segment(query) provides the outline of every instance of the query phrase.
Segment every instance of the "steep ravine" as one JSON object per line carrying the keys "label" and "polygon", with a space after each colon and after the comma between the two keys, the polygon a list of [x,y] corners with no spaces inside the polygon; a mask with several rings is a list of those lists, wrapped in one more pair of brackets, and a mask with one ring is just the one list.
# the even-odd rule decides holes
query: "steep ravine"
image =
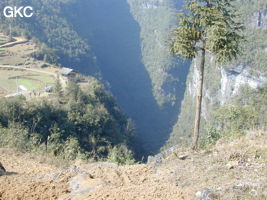
{"label": "steep ravine", "polygon": [[[10,22],[14,33],[26,36],[31,36],[37,41],[41,52],[34,57],[50,62],[58,61],[61,65],[72,68],[81,73],[98,77],[107,85],[124,111],[135,123],[136,131],[143,141],[147,154],[152,154],[156,152],[165,144],[174,123],[176,122],[185,88],[185,83],[188,72],[189,64],[178,60],[170,55],[167,41],[173,28],[176,24],[176,9],[181,7],[182,1],[166,0],[92,0],[88,1],[80,0],[49,0],[43,1],[27,0],[23,3],[19,0],[13,0],[12,5],[20,6],[26,3],[34,7],[36,14],[31,19],[17,18],[11,21],[4,18],[0,15],[1,20],[5,23],[0,24],[0,30],[8,34]],[[4,7],[7,2],[0,2],[0,7]],[[55,54],[59,57],[57,61]]]}
{"label": "steep ravine", "polygon": [[[149,71],[143,62],[142,46],[140,36],[142,27],[137,22],[132,15],[127,1],[123,0],[93,0],[89,2],[85,2],[80,0],[65,7],[65,12],[71,13],[75,9],[75,13],[69,15],[68,20],[72,25],[79,35],[89,43],[96,57],[96,62],[99,67],[103,80],[109,84],[112,92],[127,115],[133,119],[136,127],[137,132],[143,141],[147,153],[151,154],[157,152],[164,144],[168,138],[172,126],[177,118],[181,99],[182,99],[185,79],[187,72],[187,68],[180,68],[174,65],[168,72],[179,76],[179,81],[175,81],[171,86],[175,91],[174,95],[177,97],[172,104],[162,107],[158,104],[157,100],[153,94],[153,87],[151,77],[152,70]],[[160,38],[162,44],[168,39],[169,29],[165,30],[166,36]],[[86,68],[80,69],[76,65],[76,69],[86,74]],[[173,59],[165,53],[166,55],[164,59]],[[158,75],[160,76],[166,76],[167,72]],[[155,64],[154,71],[159,69]],[[157,52],[156,56],[160,56],[161,52]],[[149,45],[153,48],[152,43],[145,45]],[[166,90],[171,87],[166,86]]]}

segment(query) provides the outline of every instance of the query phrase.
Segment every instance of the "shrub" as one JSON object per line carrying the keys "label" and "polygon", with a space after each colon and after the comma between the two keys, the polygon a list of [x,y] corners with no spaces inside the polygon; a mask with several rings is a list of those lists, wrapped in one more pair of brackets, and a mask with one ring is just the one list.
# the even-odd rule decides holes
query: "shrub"
{"label": "shrub", "polygon": [[126,165],[124,164],[130,165],[135,163],[135,160],[134,160],[132,151],[128,149],[126,145],[119,145],[114,147],[109,151],[108,161],[118,163],[120,165]]}
{"label": "shrub", "polygon": [[22,151],[28,151],[31,147],[31,145],[28,139],[29,137],[28,132],[29,131],[20,125],[18,124],[13,123],[15,124],[11,124],[9,128],[0,128],[0,146],[5,147],[18,149]]}

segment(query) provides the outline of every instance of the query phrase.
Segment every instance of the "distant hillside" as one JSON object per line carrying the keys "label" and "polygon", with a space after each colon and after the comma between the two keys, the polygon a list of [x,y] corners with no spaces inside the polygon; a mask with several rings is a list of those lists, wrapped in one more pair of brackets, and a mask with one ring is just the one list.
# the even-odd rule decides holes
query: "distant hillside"
{"label": "distant hillside", "polygon": [[187,72],[189,64],[180,62],[170,54],[168,42],[167,42],[172,30],[177,23],[176,16],[177,9],[181,8],[182,1],[176,1],[176,6],[172,0],[161,1],[159,0],[138,0],[140,1],[132,0],[128,0],[131,9],[131,13],[139,24],[141,29],[140,37],[141,37],[142,60],[150,76],[153,88],[153,93],[158,103],[162,107],[177,103],[182,97],[183,87],[182,83],[184,82]]}
{"label": "distant hillside", "polygon": [[[0,15],[2,22],[0,26],[0,30],[8,35],[11,27],[12,35],[21,35],[27,38],[32,38],[40,45],[40,52],[35,56],[39,59],[43,59],[49,62],[58,63],[69,66],[74,65],[82,65],[83,61],[87,63],[87,66],[82,66],[89,68],[86,70],[92,74],[98,72],[95,62],[93,58],[94,56],[87,42],[77,34],[77,33],[73,28],[72,24],[66,20],[66,14],[64,8],[66,6],[71,2],[67,0],[66,1],[44,0],[46,1],[27,0],[25,1],[15,0],[7,3],[9,6],[22,6],[29,5],[33,7],[35,12],[32,18],[19,18],[7,19],[2,15]],[[0,7],[2,8],[7,5],[6,1],[0,1]]]}

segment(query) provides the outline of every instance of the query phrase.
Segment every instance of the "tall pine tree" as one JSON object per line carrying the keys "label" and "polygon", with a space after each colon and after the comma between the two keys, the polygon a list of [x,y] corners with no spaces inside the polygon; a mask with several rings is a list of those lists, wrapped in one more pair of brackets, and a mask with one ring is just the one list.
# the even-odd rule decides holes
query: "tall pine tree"
{"label": "tall pine tree", "polygon": [[241,50],[240,46],[243,39],[242,33],[243,25],[237,21],[237,17],[236,10],[233,4],[234,4],[235,0],[187,0],[183,10],[178,14],[179,18],[178,17],[179,26],[174,29],[172,38],[171,39],[171,52],[175,55],[181,56],[187,59],[199,58],[200,62],[198,71],[199,73],[199,77],[196,101],[196,107],[195,120],[193,134],[192,148],[196,149],[198,144],[200,124],[203,87],[206,54],[209,53],[215,56],[217,62],[221,63],[230,61],[238,56]]}

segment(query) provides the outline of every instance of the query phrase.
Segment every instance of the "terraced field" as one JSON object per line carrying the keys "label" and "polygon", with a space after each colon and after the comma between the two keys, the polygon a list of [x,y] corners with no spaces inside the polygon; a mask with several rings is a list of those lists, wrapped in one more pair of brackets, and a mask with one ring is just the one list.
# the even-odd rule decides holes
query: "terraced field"
{"label": "terraced field", "polygon": [[9,42],[9,37],[0,33],[0,97],[17,92],[17,88],[20,87],[28,91],[44,91],[45,86],[53,86],[55,83],[56,71],[58,70],[54,68],[43,69],[40,67],[47,64],[42,61],[36,60],[30,56],[34,52],[38,49],[35,46],[32,42],[20,37],[15,37],[13,41]]}
{"label": "terraced field", "polygon": [[[11,93],[15,93],[18,85],[24,86],[28,91],[39,90],[43,90],[45,86],[49,85],[52,86],[54,85],[54,80],[55,80],[54,76],[48,74],[35,72],[28,71],[24,70],[20,70],[8,68],[1,68],[0,66],[0,91],[3,91],[2,92],[2,96]],[[1,96],[1,92],[0,93]]]}

